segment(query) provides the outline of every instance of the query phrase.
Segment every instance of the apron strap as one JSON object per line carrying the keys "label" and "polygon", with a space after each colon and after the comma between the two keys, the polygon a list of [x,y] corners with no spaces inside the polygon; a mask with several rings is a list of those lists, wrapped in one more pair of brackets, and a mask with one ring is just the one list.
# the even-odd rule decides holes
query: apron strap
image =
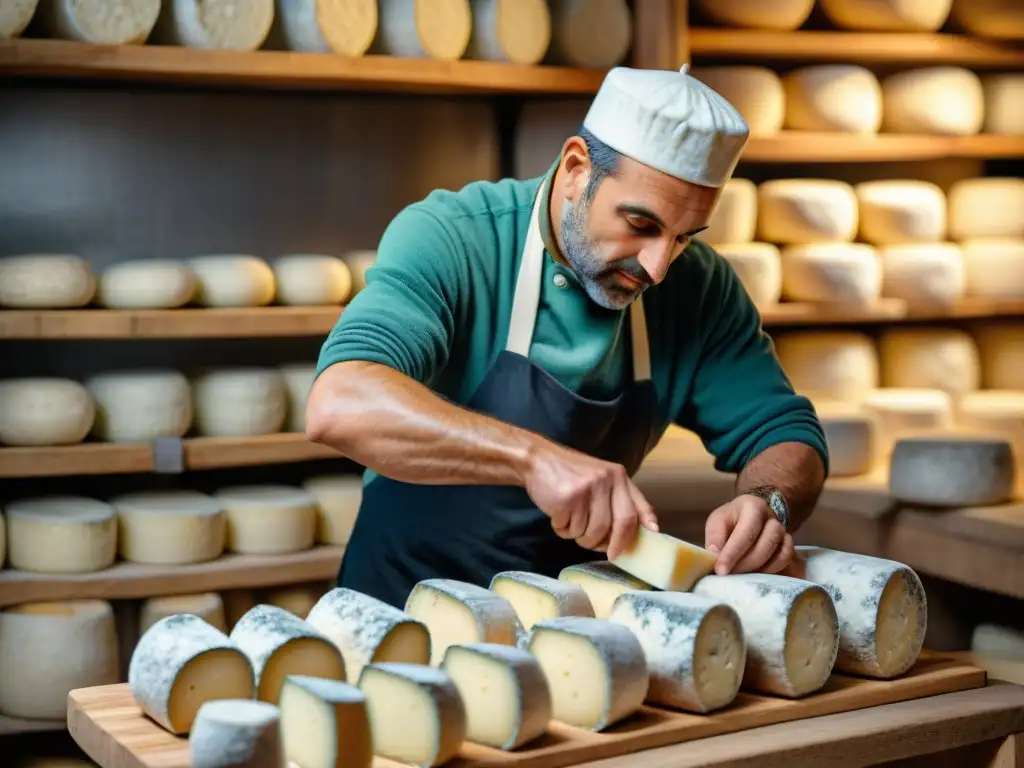
{"label": "apron strap", "polygon": [[641,293],[630,307],[630,321],[632,349],[633,375],[634,381],[642,381],[651,379],[651,369],[648,333],[642,295]]}

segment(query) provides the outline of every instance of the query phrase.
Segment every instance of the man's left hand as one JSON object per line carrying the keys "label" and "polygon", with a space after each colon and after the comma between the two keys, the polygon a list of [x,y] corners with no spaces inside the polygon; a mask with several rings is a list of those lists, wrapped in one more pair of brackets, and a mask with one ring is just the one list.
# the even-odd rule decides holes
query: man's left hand
{"label": "man's left hand", "polygon": [[794,555],[793,541],[765,500],[751,495],[741,495],[715,510],[707,518],[705,530],[705,548],[718,556],[714,572],[719,575],[754,572],[777,573],[789,565]]}

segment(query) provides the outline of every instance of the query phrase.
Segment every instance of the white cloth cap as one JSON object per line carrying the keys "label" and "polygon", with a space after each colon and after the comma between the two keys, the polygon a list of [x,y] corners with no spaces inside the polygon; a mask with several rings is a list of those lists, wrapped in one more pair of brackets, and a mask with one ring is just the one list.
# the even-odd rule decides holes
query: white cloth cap
{"label": "white cloth cap", "polygon": [[625,156],[687,182],[708,187],[722,187],[733,173],[749,135],[749,127],[737,110],[722,96],[689,74],[685,65],[680,71],[634,69],[619,66],[609,71],[584,120],[583,126],[598,139]]}

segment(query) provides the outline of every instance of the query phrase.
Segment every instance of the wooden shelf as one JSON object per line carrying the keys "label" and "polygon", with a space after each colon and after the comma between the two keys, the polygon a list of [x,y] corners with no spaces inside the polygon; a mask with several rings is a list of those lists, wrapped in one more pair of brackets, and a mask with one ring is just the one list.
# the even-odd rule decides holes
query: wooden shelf
{"label": "wooden shelf", "polygon": [[913,65],[957,65],[974,68],[1024,68],[1024,47],[1006,42],[952,34],[874,33],[836,31],[797,31],[791,32],[714,28],[691,28],[687,32],[691,55],[760,61],[769,60],[803,62],[882,63]]}
{"label": "wooden shelf", "polygon": [[161,566],[119,562],[109,569],[93,573],[70,575],[50,575],[11,570],[0,570],[0,607],[33,602],[60,601],[76,599],[137,599],[155,596],[241,589],[250,589],[332,579],[337,575],[344,546],[321,546],[307,551],[280,555],[247,555],[227,554],[211,562],[191,565]]}
{"label": "wooden shelf", "polygon": [[65,41],[26,38],[0,41],[0,75],[37,78],[78,79],[110,79],[155,82],[178,85],[364,91],[447,94],[596,94],[606,71],[547,66],[527,66],[481,61],[446,61],[378,56],[351,58],[337,55],[266,51],[245,52],[197,50],[174,46],[148,45],[105,46]]}
{"label": "wooden shelf", "polygon": [[64,731],[68,728],[65,720],[29,720],[7,717],[0,714],[0,736],[28,733],[53,732]]}
{"label": "wooden shelf", "polygon": [[875,307],[863,308],[785,302],[761,310],[764,327],[809,326],[838,326],[895,323],[903,321],[947,321],[972,319],[1024,317],[1024,300],[1010,300],[964,299],[947,308],[921,309],[908,309],[903,301],[883,298]]}
{"label": "wooden shelf", "polygon": [[774,135],[750,137],[740,162],[786,163],[799,162],[887,162],[933,160],[953,157],[987,159],[1005,159],[1024,158],[1024,137],[1005,135],[981,135],[959,137],[901,134],[860,135],[849,133],[828,133],[793,131],[784,131]]}
{"label": "wooden shelf", "polygon": [[307,441],[302,433],[282,433],[246,438],[222,438],[216,437],[190,438],[183,441],[185,468],[192,470],[226,468],[291,463],[321,459],[341,458],[340,454],[332,448]]}

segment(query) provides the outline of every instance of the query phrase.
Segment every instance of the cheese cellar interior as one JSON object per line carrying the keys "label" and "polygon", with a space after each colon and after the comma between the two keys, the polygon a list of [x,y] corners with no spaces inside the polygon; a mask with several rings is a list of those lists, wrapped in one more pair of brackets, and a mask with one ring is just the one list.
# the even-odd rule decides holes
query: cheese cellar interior
{"label": "cheese cellar interior", "polygon": [[[1024,0],[0,0],[0,764],[41,768],[339,768],[399,765],[531,768],[655,765],[1024,765],[1024,352]],[[306,436],[306,405],[321,347],[352,298],[365,288],[381,237],[399,211],[439,189],[546,175],[614,67],[675,71],[683,67],[742,114],[751,134],[701,238],[729,264],[757,309],[792,388],[812,401],[828,443],[829,475],[814,512],[794,536],[797,552],[788,574],[715,574],[715,556],[704,549],[706,516],[735,497],[735,483],[692,431],[670,426],[634,478],[657,513],[661,534],[640,527],[631,550],[547,575],[502,569],[487,583],[420,579],[401,608],[336,584],[363,495],[362,466]]]}

